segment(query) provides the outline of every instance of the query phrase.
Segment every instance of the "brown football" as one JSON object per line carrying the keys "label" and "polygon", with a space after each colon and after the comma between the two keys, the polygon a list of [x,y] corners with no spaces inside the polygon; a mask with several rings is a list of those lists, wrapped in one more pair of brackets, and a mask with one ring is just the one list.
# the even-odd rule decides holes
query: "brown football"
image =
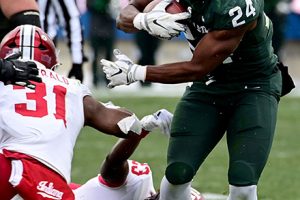
{"label": "brown football", "polygon": [[[188,10],[178,2],[176,0],[172,0],[172,1],[166,8],[166,12],[171,13],[169,14],[174,14],[178,13],[185,12]],[[154,0],[152,1],[145,7],[143,12],[146,13],[151,11],[161,0]]]}

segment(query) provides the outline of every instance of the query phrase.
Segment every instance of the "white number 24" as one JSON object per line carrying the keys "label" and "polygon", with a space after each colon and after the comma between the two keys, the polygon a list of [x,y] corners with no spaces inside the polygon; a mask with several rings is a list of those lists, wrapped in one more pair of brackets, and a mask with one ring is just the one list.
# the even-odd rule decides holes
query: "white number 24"
{"label": "white number 24", "polygon": [[[229,15],[234,17],[232,21],[233,27],[236,27],[241,25],[245,23],[245,20],[243,20],[239,21],[242,16],[243,16],[243,12],[240,6],[237,6],[229,10]],[[256,12],[255,8],[253,6],[252,0],[245,0],[246,4],[246,17],[248,17],[252,15],[255,16]]]}

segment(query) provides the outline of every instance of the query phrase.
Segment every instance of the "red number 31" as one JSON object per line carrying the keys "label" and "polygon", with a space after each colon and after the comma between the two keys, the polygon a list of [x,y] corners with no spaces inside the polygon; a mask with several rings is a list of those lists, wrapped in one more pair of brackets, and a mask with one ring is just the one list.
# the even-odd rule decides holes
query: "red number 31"
{"label": "red number 31", "polygon": [[[36,87],[34,91],[26,92],[26,98],[29,100],[34,100],[36,103],[36,109],[34,110],[29,110],[26,103],[21,103],[15,104],[15,111],[20,114],[24,116],[27,116],[41,118],[48,115],[48,108],[46,99],[44,98],[47,94],[46,93],[46,88],[45,83],[36,83]],[[58,120],[63,120],[66,128],[65,104],[66,88],[62,86],[58,85],[55,85],[52,92],[55,94],[55,104],[56,102],[54,117]],[[13,86],[13,90],[25,89],[25,87],[19,86]]]}

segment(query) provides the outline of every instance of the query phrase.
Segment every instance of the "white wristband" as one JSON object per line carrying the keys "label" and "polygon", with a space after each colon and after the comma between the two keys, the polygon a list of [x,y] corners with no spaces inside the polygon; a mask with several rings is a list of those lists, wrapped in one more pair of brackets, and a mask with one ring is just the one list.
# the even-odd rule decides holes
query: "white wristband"
{"label": "white wristband", "polygon": [[137,81],[142,81],[144,82],[146,78],[146,76],[147,66],[143,66],[137,65],[134,73],[134,80]]}
{"label": "white wristband", "polygon": [[133,22],[134,27],[140,30],[145,29],[145,17],[146,13],[139,13],[134,17]]}

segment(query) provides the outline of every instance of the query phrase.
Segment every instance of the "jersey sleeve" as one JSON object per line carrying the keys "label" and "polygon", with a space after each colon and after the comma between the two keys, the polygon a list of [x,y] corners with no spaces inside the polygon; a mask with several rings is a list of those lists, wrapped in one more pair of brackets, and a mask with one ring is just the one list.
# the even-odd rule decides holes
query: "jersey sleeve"
{"label": "jersey sleeve", "polygon": [[217,0],[216,2],[211,4],[209,8],[210,12],[206,12],[209,13],[204,17],[210,22],[211,26],[210,29],[213,30],[232,29],[249,23],[253,21],[262,13],[263,5],[263,1],[259,0],[230,0],[232,1],[224,0]]}
{"label": "jersey sleeve", "polygon": [[88,96],[92,96],[92,92],[90,90],[86,85],[82,84],[81,83],[81,88],[83,97]]}

